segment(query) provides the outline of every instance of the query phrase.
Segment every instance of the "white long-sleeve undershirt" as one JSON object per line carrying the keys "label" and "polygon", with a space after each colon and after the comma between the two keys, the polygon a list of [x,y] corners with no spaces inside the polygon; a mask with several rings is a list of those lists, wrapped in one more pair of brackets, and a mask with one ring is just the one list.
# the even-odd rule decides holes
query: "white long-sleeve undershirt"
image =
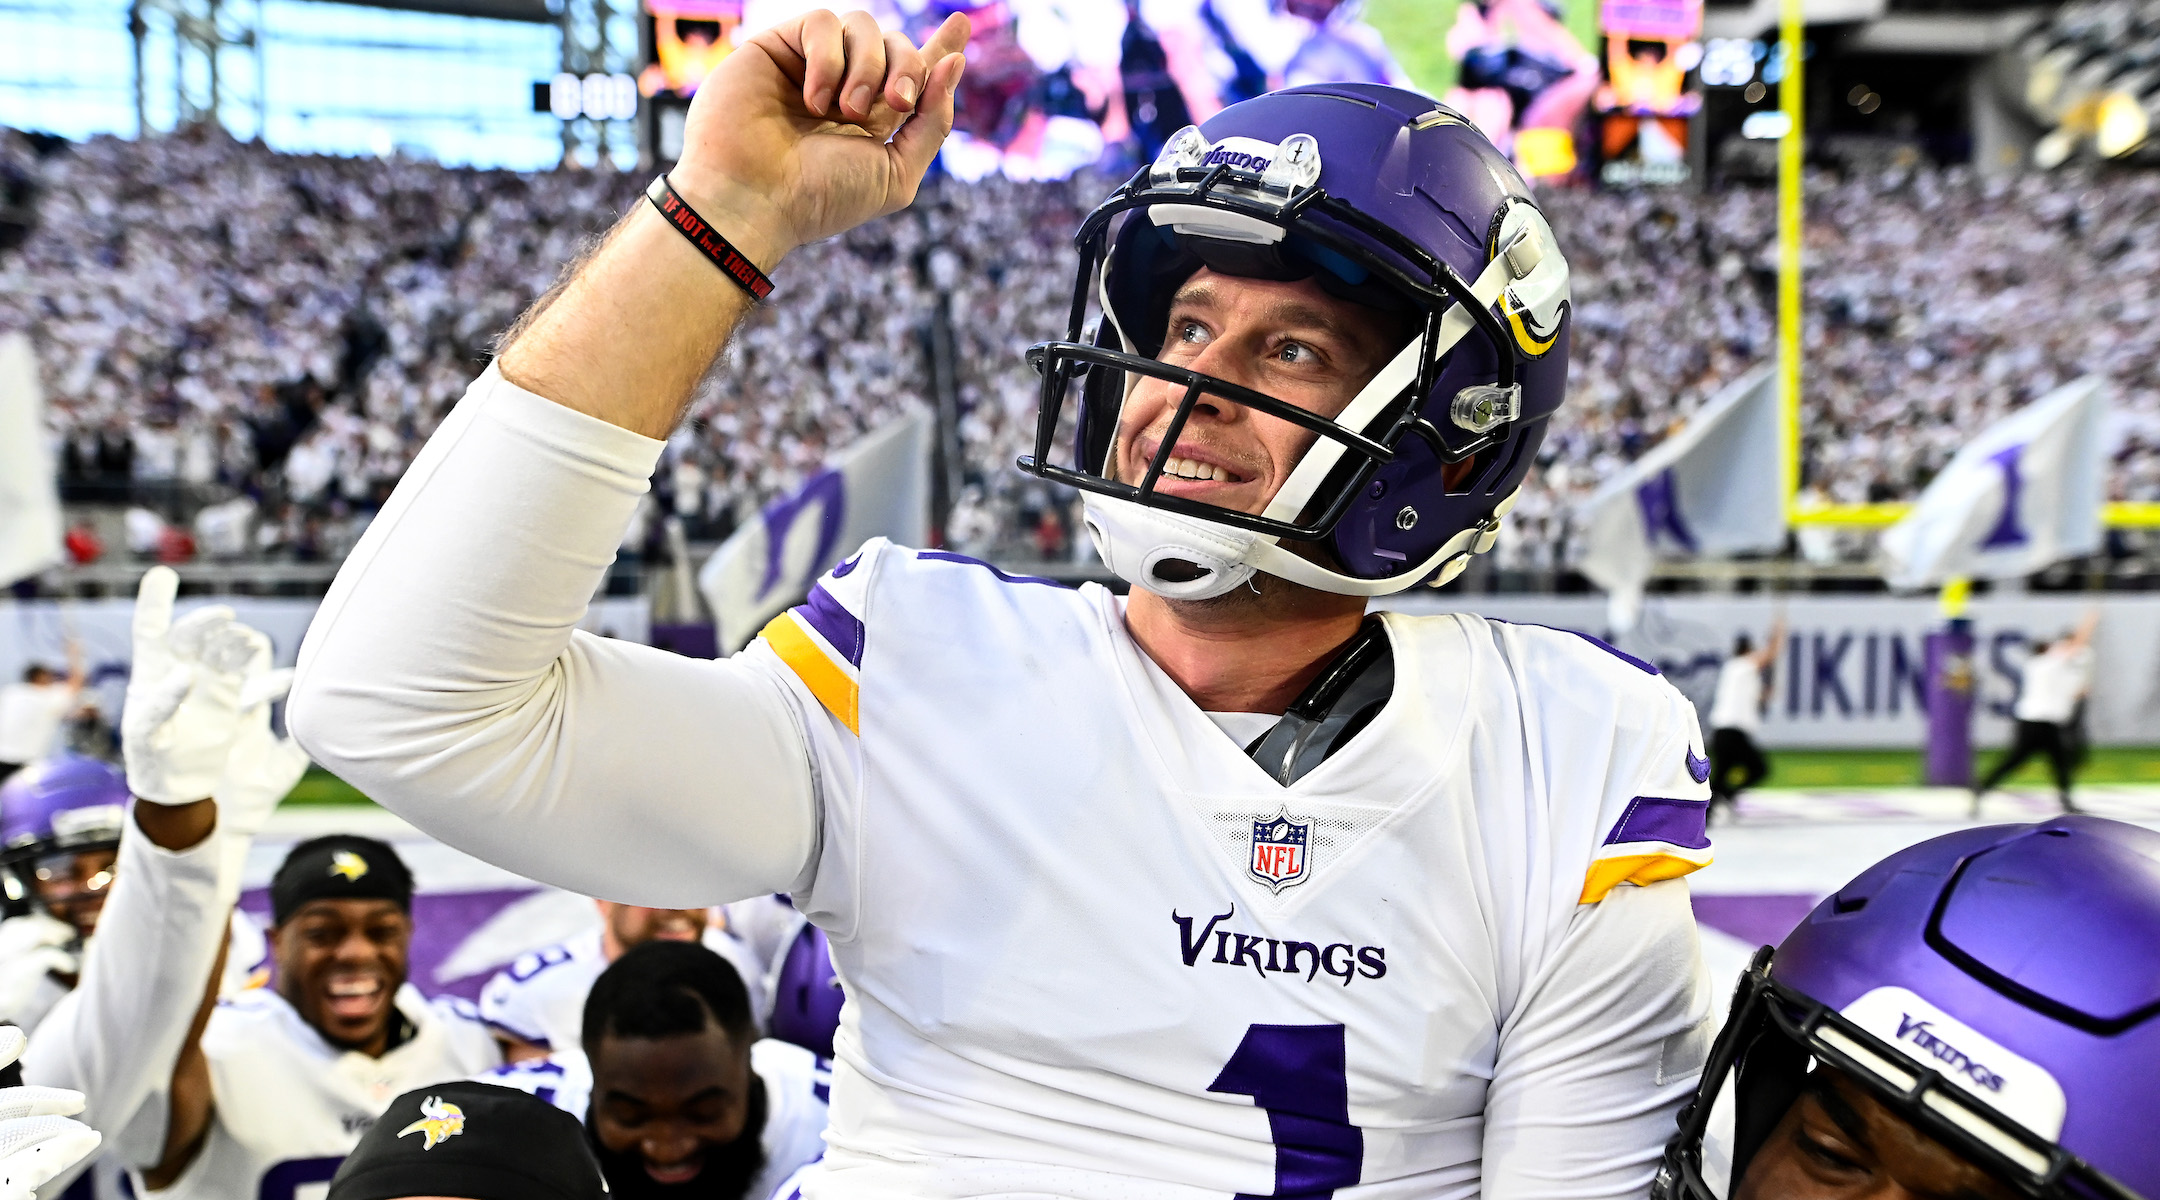
{"label": "white long-sleeve undershirt", "polygon": [[812,768],[802,733],[777,681],[747,657],[707,662],[575,630],[647,485],[663,444],[525,392],[490,367],[427,444],[338,575],[301,648],[287,722],[313,759],[428,833],[517,873],[593,896],[652,906],[697,906],[800,887],[818,842]]}

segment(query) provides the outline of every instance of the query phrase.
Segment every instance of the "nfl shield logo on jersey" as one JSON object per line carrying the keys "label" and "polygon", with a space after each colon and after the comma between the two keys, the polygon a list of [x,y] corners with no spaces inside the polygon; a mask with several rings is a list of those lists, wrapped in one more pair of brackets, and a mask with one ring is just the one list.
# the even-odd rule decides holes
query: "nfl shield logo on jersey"
{"label": "nfl shield logo on jersey", "polygon": [[1248,872],[1251,877],[1278,893],[1284,888],[1304,881],[1310,873],[1310,853],[1309,840],[1311,821],[1293,821],[1284,810],[1273,817],[1254,821]]}

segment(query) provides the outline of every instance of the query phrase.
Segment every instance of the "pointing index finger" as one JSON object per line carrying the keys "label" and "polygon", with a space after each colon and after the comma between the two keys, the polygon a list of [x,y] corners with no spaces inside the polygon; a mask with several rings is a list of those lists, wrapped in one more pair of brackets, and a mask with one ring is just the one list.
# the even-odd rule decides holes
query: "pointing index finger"
{"label": "pointing index finger", "polygon": [[178,581],[177,573],[171,567],[160,565],[150,569],[141,580],[132,618],[133,636],[137,643],[162,639],[169,630]]}

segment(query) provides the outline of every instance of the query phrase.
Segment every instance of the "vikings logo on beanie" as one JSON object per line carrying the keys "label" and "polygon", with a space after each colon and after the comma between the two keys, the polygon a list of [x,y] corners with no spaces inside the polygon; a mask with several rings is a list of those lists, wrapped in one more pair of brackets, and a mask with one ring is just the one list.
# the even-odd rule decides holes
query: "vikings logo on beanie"
{"label": "vikings logo on beanie", "polygon": [[398,1200],[415,1196],[467,1198],[471,1200],[602,1200],[609,1191],[575,1117],[523,1091],[480,1082],[448,1082],[410,1091],[396,1098],[344,1161],[329,1186],[328,1200]]}
{"label": "vikings logo on beanie", "polygon": [[410,912],[413,884],[411,872],[387,843],[357,835],[332,835],[306,841],[294,847],[274,876],[270,889],[274,924],[281,924],[306,903],[320,899],[388,899]]}

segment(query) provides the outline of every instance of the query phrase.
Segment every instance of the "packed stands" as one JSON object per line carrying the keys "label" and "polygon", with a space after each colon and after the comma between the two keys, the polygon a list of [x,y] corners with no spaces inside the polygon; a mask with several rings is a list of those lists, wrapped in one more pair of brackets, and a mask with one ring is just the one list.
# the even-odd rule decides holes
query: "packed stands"
{"label": "packed stands", "polygon": [[[486,358],[494,338],[588,240],[638,197],[642,178],[594,171],[527,174],[447,168],[408,160],[285,156],[200,130],[161,139],[40,145],[0,130],[0,174],[35,196],[36,225],[15,249],[0,249],[0,329],[28,329],[40,356],[69,499],[135,505],[128,539],[140,553],[309,560],[338,558]],[[2118,383],[2112,498],[2160,499],[2159,175],[2062,173],[1984,179],[1958,169],[1811,181],[1808,238],[1807,481],[1834,503],[1911,497],[1973,428],[2078,374],[2102,370]],[[867,428],[930,395],[933,315],[949,306],[962,463],[948,541],[978,554],[1056,558],[1077,554],[1071,499],[1008,469],[1032,433],[1035,390],[1021,350],[1061,331],[1071,288],[1070,230],[1109,181],[1085,176],[1065,183],[935,185],[915,208],[799,254],[779,272],[780,291],[741,332],[668,449],[651,512],[679,516],[691,541],[712,540]],[[1572,399],[1545,444],[1545,470],[1516,512],[1500,565],[1540,571],[1566,563],[1567,509],[1615,465],[1652,445],[1713,392],[1774,350],[1774,214],[1766,191],[1551,192],[1544,198],[1576,270]],[[174,548],[169,520],[188,522],[197,546]],[[660,521],[632,533],[657,543]]]}

